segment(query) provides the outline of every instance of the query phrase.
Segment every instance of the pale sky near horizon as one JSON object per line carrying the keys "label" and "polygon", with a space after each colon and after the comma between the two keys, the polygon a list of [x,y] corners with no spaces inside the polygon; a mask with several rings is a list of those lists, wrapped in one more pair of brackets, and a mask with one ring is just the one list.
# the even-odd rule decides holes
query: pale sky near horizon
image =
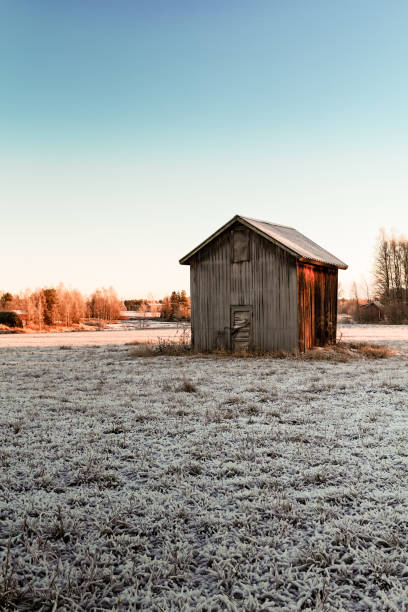
{"label": "pale sky near horizon", "polygon": [[339,273],[343,286],[370,276],[374,246],[380,227],[408,234],[408,113],[408,4],[403,0],[289,0],[255,0],[173,0],[141,1],[73,0],[64,3],[47,0],[0,0],[0,163],[0,289],[12,291],[64,283],[88,293],[100,286],[114,286],[122,298],[146,296],[149,291],[159,298],[174,289],[189,288],[189,267],[177,264],[180,258],[237,213],[294,227],[349,264],[349,270]]}

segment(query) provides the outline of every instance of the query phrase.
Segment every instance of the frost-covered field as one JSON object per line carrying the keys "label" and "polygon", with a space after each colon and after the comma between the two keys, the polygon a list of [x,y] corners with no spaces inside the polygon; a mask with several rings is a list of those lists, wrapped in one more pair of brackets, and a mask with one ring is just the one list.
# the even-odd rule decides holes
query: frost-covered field
{"label": "frost-covered field", "polygon": [[408,599],[408,361],[404,355],[384,360],[341,363],[266,359],[211,359],[180,357],[133,358],[132,347],[14,348],[0,350],[0,607],[46,610],[311,610],[405,610]]}
{"label": "frost-covered field", "polygon": [[122,325],[112,326],[108,329],[99,331],[86,331],[54,333],[0,334],[0,349],[6,347],[47,347],[70,346],[91,346],[114,345],[122,344],[136,341],[141,342],[157,342],[158,338],[175,339],[179,338],[183,333],[183,329],[190,329],[179,326],[162,324],[157,324],[141,329],[135,329],[135,327],[124,329]]}
{"label": "frost-covered field", "polygon": [[[158,321],[148,321],[145,327],[139,328],[140,322],[111,325],[108,329],[97,331],[84,331],[56,333],[0,334],[0,349],[6,347],[85,346],[117,345],[132,342],[157,342],[158,338],[173,339],[179,338],[184,332],[189,333],[189,325],[183,324],[165,323]],[[348,342],[367,342],[392,345],[399,350],[408,350],[408,325],[349,325],[339,324],[337,330],[338,339]]]}
{"label": "frost-covered field", "polygon": [[398,350],[408,350],[408,325],[384,325],[354,324],[352,325],[338,325],[337,330],[338,339],[348,342],[365,342],[391,345]]}

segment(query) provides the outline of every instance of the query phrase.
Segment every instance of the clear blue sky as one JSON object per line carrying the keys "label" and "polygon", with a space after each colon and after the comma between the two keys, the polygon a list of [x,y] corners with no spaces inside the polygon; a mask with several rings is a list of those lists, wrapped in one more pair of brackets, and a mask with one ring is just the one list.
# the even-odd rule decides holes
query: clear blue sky
{"label": "clear blue sky", "polygon": [[100,285],[114,285],[122,297],[144,296],[150,291],[159,296],[173,289],[188,288],[188,268],[178,264],[178,259],[236,213],[293,226],[350,264],[350,270],[340,274],[344,285],[369,275],[374,243],[380,226],[408,233],[408,35],[408,3],[404,0],[254,0],[160,0],[154,1],[56,0],[0,0],[0,227],[0,288],[12,291],[62,282],[87,292]]}

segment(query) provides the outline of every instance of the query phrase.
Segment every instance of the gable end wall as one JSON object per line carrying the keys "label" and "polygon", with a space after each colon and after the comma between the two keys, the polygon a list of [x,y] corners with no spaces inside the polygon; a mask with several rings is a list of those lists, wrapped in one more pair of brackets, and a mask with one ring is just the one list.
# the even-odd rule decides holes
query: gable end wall
{"label": "gable end wall", "polygon": [[284,250],[274,245],[253,231],[250,231],[249,260],[233,264],[232,251],[232,231],[239,228],[237,223],[218,237],[193,257],[190,263],[192,324],[192,342],[196,350],[211,350],[219,348],[230,348],[231,306],[252,306],[252,348],[260,351],[293,350],[298,348],[297,267],[295,258]]}

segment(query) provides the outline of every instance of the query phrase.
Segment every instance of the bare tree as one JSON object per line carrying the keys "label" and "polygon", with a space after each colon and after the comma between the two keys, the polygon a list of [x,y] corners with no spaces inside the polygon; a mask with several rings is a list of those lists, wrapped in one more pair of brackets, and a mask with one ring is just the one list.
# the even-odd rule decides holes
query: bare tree
{"label": "bare tree", "polygon": [[107,321],[111,321],[119,318],[121,310],[125,310],[125,307],[123,303],[118,297],[113,287],[109,287],[108,289],[104,288],[97,289],[91,296],[88,302],[91,317],[101,319]]}
{"label": "bare tree", "polygon": [[389,241],[383,228],[380,231],[376,252],[375,266],[374,271],[375,281],[377,293],[384,301],[388,300],[390,295],[391,277],[390,262]]}
{"label": "bare tree", "polygon": [[390,322],[400,323],[408,319],[408,242],[405,236],[401,235],[398,239],[394,234],[389,239],[384,230],[381,230],[377,246],[375,265],[375,276],[377,296],[384,304],[386,314]]}

